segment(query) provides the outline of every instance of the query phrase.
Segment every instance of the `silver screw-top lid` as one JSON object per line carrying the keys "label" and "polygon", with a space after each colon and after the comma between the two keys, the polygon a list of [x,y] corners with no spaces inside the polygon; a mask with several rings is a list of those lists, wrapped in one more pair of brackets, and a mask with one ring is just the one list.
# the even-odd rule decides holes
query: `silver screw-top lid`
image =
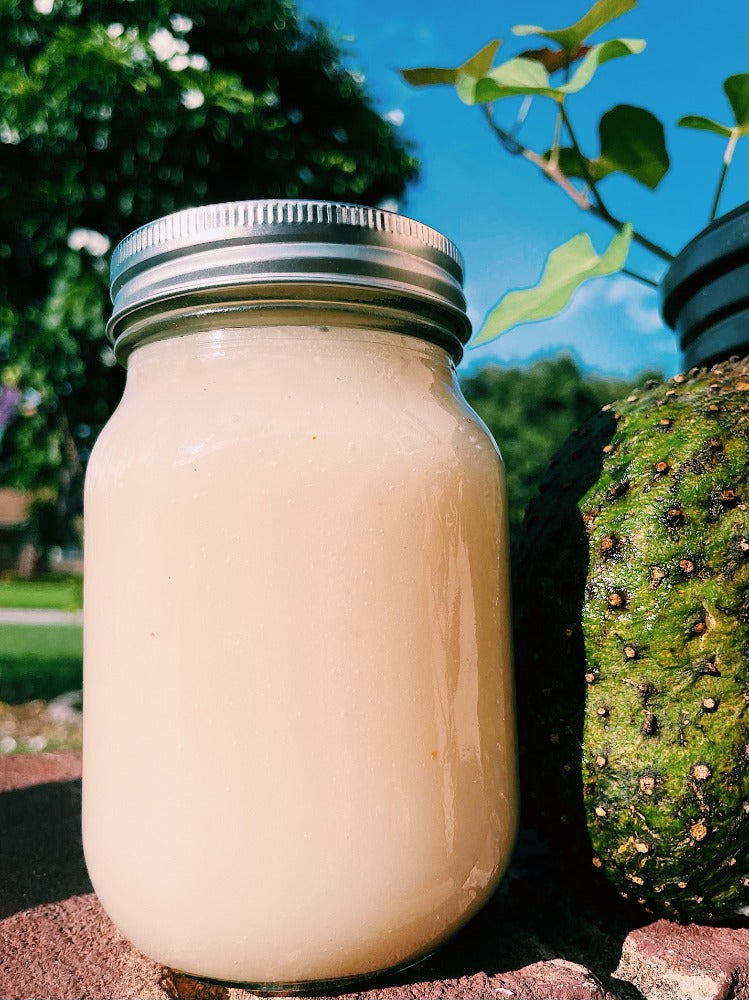
{"label": "silver screw-top lid", "polygon": [[339,312],[346,322],[373,323],[442,344],[458,360],[471,333],[462,291],[463,261],[458,249],[441,233],[415,220],[384,210],[342,203],[283,199],[235,202],[187,209],[148,223],[125,238],[114,250],[111,263],[111,290],[114,309],[107,331],[121,361],[137,344],[154,337],[149,317],[204,307],[206,312],[232,304],[233,309],[283,308],[296,323],[304,308],[328,307]]}

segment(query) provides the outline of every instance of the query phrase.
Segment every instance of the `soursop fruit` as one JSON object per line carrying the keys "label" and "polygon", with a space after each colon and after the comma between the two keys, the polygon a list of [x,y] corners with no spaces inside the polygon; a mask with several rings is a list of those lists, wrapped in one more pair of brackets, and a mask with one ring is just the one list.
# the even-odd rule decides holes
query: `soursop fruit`
{"label": "soursop fruit", "polygon": [[524,820],[557,842],[580,846],[620,891],[655,912],[679,919],[717,920],[749,906],[748,562],[747,499],[747,363],[734,358],[707,369],[696,369],[660,384],[651,383],[596,416],[573,435],[554,458],[513,547],[516,669]]}

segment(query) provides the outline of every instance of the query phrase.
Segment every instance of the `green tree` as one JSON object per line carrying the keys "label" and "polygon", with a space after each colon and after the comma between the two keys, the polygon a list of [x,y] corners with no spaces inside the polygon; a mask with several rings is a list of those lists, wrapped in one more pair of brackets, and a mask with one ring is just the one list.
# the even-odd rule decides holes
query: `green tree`
{"label": "green tree", "polygon": [[510,523],[513,530],[520,522],[527,504],[535,493],[549,461],[570,433],[604,405],[627,394],[634,384],[641,384],[650,377],[661,378],[660,373],[645,373],[634,383],[619,380],[584,377],[570,357],[562,356],[555,359],[538,361],[527,369],[487,366],[476,374],[462,379],[461,384],[467,400],[488,426],[500,447],[506,467]]}
{"label": "green tree", "polygon": [[81,467],[97,434],[120,397],[123,379],[103,338],[108,304],[106,252],[138,224],[193,204],[259,197],[331,198],[369,204],[400,195],[417,173],[417,164],[391,124],[383,120],[323,26],[299,15],[292,0],[189,0],[176,8],[165,0],[0,0],[0,329],[0,373],[4,387],[22,389],[21,404],[1,443],[0,484],[45,491],[57,502],[58,525],[48,516],[50,534],[61,533],[80,494]]}

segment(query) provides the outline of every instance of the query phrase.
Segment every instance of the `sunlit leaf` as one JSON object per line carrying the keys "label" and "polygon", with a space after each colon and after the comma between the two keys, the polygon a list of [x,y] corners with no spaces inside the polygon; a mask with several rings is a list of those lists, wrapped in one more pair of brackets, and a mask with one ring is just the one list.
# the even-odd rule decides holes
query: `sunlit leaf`
{"label": "sunlit leaf", "polygon": [[647,47],[643,39],[614,39],[601,44],[593,46],[582,61],[572,77],[567,83],[558,88],[562,94],[576,93],[589,83],[597,69],[602,64],[611,60],[632,54],[639,54]]}
{"label": "sunlit leaf", "polygon": [[725,137],[730,137],[732,133],[731,128],[706,117],[702,116],[689,115],[683,117],[678,120],[677,125],[683,127],[712,132]]}
{"label": "sunlit leaf", "polygon": [[470,346],[476,347],[489,342],[508,330],[520,324],[539,321],[557,314],[566,306],[575,290],[584,282],[592,278],[615,273],[623,267],[631,241],[632,227],[627,222],[614,237],[602,255],[597,255],[587,233],[581,233],[549,253],[540,282],[532,288],[509,291],[488,315],[483,326]]}
{"label": "sunlit leaf", "polygon": [[743,73],[730,76],[724,81],[723,88],[730,103],[734,114],[736,125],[746,127],[749,123],[749,74]]}
{"label": "sunlit leaf", "polygon": [[520,95],[545,96],[561,102],[567,94],[577,92],[590,82],[598,66],[613,59],[641,52],[645,46],[645,41],[634,39],[615,39],[590,48],[571,79],[565,84],[558,86],[553,85],[542,62],[527,58],[514,58],[498,66],[480,80],[460,72],[456,80],[456,89],[461,100],[467,104],[477,104]]}
{"label": "sunlit leaf", "polygon": [[507,97],[527,94],[553,97],[556,89],[550,84],[548,74],[542,64],[533,60],[516,58],[503,63],[489,74],[478,80],[465,74],[459,75],[456,84],[458,95],[465,104],[483,103]]}
{"label": "sunlit leaf", "polygon": [[618,105],[603,116],[599,122],[600,154],[596,160],[585,159],[583,165],[575,150],[567,148],[560,150],[559,163],[561,169],[568,176],[598,181],[614,172],[625,173],[651,189],[655,189],[669,168],[669,159],[665,143],[665,136],[662,124],[647,110],[627,105]]}
{"label": "sunlit leaf", "polygon": [[531,35],[537,35],[548,38],[556,42],[567,52],[572,52],[585,42],[589,36],[611,21],[636,7],[636,0],[599,0],[580,20],[570,27],[560,29],[548,30],[536,25],[518,25],[513,28],[513,33],[520,36]]}
{"label": "sunlit leaf", "polygon": [[488,74],[491,69],[494,58],[501,44],[500,40],[493,40],[468,60],[460,67],[460,71],[468,75],[472,75],[476,77],[482,77]]}
{"label": "sunlit leaf", "polygon": [[476,53],[460,66],[455,68],[446,68],[428,67],[400,70],[401,75],[405,81],[414,86],[425,86],[445,84],[455,84],[460,74],[475,78],[479,78],[488,74],[491,68],[494,57],[501,44],[500,40],[493,40]]}

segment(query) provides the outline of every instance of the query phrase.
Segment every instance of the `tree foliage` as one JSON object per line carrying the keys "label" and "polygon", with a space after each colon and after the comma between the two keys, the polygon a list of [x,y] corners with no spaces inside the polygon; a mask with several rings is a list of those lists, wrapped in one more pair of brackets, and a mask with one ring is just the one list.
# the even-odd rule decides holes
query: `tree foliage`
{"label": "tree foliage", "polygon": [[0,0],[0,315],[0,372],[3,386],[23,390],[17,417],[1,440],[0,483],[46,492],[65,506],[65,493],[77,494],[81,462],[120,396],[123,379],[103,338],[108,309],[106,251],[128,232],[151,219],[193,204],[259,197],[329,198],[371,204],[400,195],[417,172],[416,162],[393,126],[378,114],[359,79],[345,68],[342,54],[322,25],[304,19],[289,0],[188,0],[178,8],[162,0]]}
{"label": "tree foliage", "polygon": [[[488,426],[499,445],[506,467],[511,529],[519,525],[528,502],[535,493],[550,459],[572,431],[604,405],[627,394],[633,383],[619,380],[584,377],[570,357],[563,356],[555,359],[538,361],[527,369],[487,366],[476,374],[462,379],[462,388],[467,400]],[[645,373],[636,381],[639,385],[650,376],[661,378],[660,373]]]}

